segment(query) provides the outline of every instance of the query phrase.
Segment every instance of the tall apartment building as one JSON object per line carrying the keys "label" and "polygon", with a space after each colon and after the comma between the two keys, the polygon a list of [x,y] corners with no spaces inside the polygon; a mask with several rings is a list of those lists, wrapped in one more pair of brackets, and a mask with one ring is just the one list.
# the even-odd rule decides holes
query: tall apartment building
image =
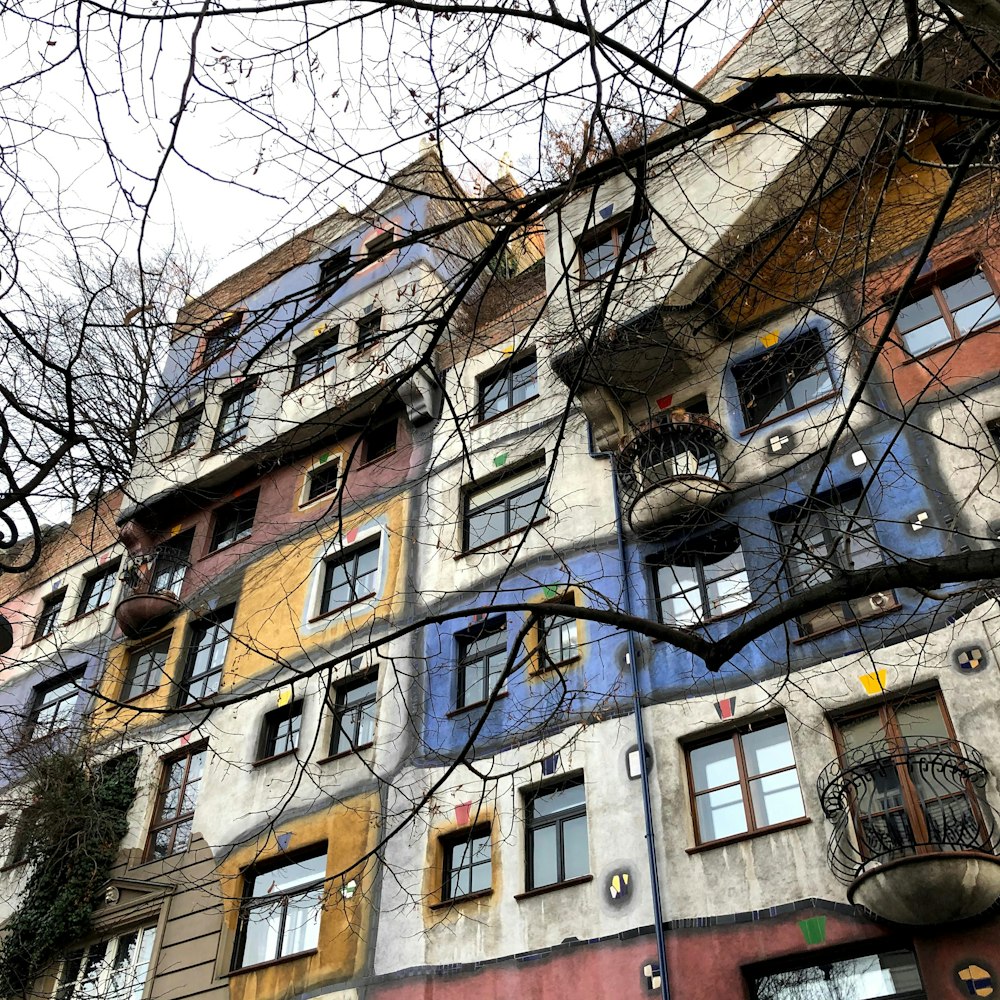
{"label": "tall apartment building", "polygon": [[[116,862],[100,882],[92,926],[38,969],[38,995],[221,1000],[499,996],[842,998],[989,996],[1000,984],[996,597],[988,585],[939,583],[919,565],[941,555],[971,564],[997,540],[1000,280],[990,170],[971,172],[946,213],[939,210],[966,139],[961,122],[940,114],[880,137],[875,112],[850,121],[828,107],[782,107],[781,96],[760,101],[761,119],[719,129],[694,149],[650,145],[663,151],[580,192],[494,252],[506,205],[523,194],[507,176],[476,203],[427,149],[359,215],[339,212],[191,303],[179,318],[166,364],[167,387],[128,485],[48,536],[42,563],[4,595],[15,642],[2,672],[9,763],[3,905],[10,933],[22,933],[15,907],[37,890],[31,821],[46,790],[22,778],[59,752],[98,790],[123,758],[136,773]],[[703,85],[711,98],[745,93],[747,79],[815,69],[816,52],[798,47],[795,3],[762,21]],[[841,71],[865,65],[874,29],[859,7],[836,3],[825,11]],[[925,57],[944,78],[987,89],[979,54],[942,28]],[[937,214],[938,237],[900,309],[892,309]],[[906,42],[906,25],[877,27],[887,66]],[[790,132],[830,154],[824,178]]]}

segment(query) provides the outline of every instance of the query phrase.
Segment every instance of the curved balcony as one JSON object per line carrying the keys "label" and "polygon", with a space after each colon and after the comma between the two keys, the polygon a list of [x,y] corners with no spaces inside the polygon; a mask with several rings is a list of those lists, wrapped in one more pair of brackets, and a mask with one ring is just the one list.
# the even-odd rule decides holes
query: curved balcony
{"label": "curved balcony", "polygon": [[676,410],[636,432],[620,449],[618,459],[618,479],[620,498],[624,514],[632,530],[641,535],[690,521],[728,495],[729,486],[723,482],[721,451],[727,439],[722,427],[705,415]]}
{"label": "curved balcony", "polygon": [[160,545],[154,551],[133,555],[121,575],[126,584],[124,593],[115,610],[115,618],[124,635],[132,640],[151,634],[167,623],[180,609],[179,596],[185,575],[190,564],[186,551]]}
{"label": "curved balcony", "polygon": [[936,737],[907,737],[905,745],[882,741],[852,748],[824,769],[817,783],[824,814],[835,824],[827,855],[833,873],[848,886],[848,898],[882,919],[905,925],[934,925],[970,918],[990,908],[1000,897],[1000,825],[984,794],[990,776],[980,753],[969,745]]}

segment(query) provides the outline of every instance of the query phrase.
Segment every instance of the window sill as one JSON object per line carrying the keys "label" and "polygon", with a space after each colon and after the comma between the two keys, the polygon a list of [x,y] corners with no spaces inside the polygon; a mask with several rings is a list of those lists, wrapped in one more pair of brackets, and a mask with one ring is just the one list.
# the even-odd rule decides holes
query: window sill
{"label": "window sill", "polygon": [[293,961],[313,956],[319,954],[316,948],[265,961],[241,967],[222,974],[223,978],[231,977],[256,972],[260,970],[287,963]]}
{"label": "window sill", "polygon": [[298,504],[298,509],[303,510],[312,506],[324,500],[328,502],[338,494],[340,487],[339,484],[337,487],[318,495]]}
{"label": "window sill", "polygon": [[564,881],[551,884],[538,888],[527,890],[514,896],[515,901],[520,901],[575,886],[591,882],[594,878],[593,874],[589,874]]}
{"label": "window sill", "polygon": [[377,595],[373,592],[360,597],[356,600],[329,610],[309,619],[307,624],[314,624],[334,617],[346,609],[353,608],[374,601]]}
{"label": "window sill", "polygon": [[792,820],[725,838],[708,842],[684,849],[689,856],[714,849],[728,846],[786,830],[792,829],[812,823],[811,817],[803,816]]}
{"label": "window sill", "polygon": [[335,370],[336,366],[331,367],[322,371],[316,375],[285,390],[282,394],[284,398],[303,389],[309,387],[318,382],[328,373]]}
{"label": "window sill", "polygon": [[392,450],[383,453],[371,458],[367,458],[367,457],[356,466],[356,470],[360,470],[375,465],[384,459],[388,458],[393,455],[397,454],[399,449],[394,446]]}
{"label": "window sill", "polygon": [[193,447],[195,442],[192,443],[183,447],[171,451],[167,453],[166,457],[169,461],[190,451]]}
{"label": "window sill", "polygon": [[223,453],[233,446],[245,440],[247,435],[242,434],[237,437],[227,442],[220,444],[213,444],[212,449],[203,456],[203,460],[207,460]]}
{"label": "window sill", "polygon": [[550,663],[538,664],[531,671],[529,676],[540,677],[566,669],[573,667],[580,663],[582,659],[582,655],[579,654],[561,661]]}
{"label": "window sill", "polygon": [[[685,629],[693,630],[706,628],[729,620],[747,613],[756,606],[757,601],[751,601],[745,605],[721,615],[708,617],[696,623],[683,625],[665,622],[658,618],[655,620],[660,624],[670,628]],[[668,640],[658,638],[654,638],[650,640],[653,644],[661,643]]]}
{"label": "window sill", "polygon": [[119,700],[120,704],[116,706],[110,706],[114,708],[131,706],[134,703],[139,702],[151,694],[157,691],[162,685],[157,685],[127,698],[121,697]]}
{"label": "window sill", "polygon": [[490,888],[466,894],[462,896],[451,898],[433,903],[429,905],[429,910],[443,910],[448,909],[466,902],[479,901],[491,897],[494,889]]}
{"label": "window sill", "polygon": [[752,435],[761,429],[778,424],[787,419],[801,414],[821,403],[840,398],[842,392],[838,389],[829,392],[803,405],[790,409],[775,417],[767,419],[740,432],[740,437],[746,437]]}
{"label": "window sill", "polygon": [[[446,718],[453,718],[486,706],[490,703],[488,699],[465,705],[454,709],[446,713]],[[508,697],[508,691],[504,690],[499,692],[493,700],[494,705],[502,699]]]}
{"label": "window sill", "polygon": [[502,418],[510,414],[523,409],[535,401],[540,397],[537,391],[534,395],[511,407],[484,419],[480,419],[473,425],[473,429],[489,425]]}
{"label": "window sill", "polygon": [[465,549],[453,557],[456,561],[470,555],[481,553],[492,546],[510,539],[524,534],[530,530],[548,521],[550,517],[547,515],[537,519],[524,527],[483,543],[473,548]]}
{"label": "window sill", "polygon": [[[589,278],[581,276],[578,282],[578,289],[581,290],[605,281],[614,273],[615,267],[613,264],[612,267],[598,275]],[[642,252],[631,258],[627,261],[623,261],[618,271],[619,277],[625,272],[626,268],[648,257],[656,251],[657,247],[653,245]]]}
{"label": "window sill", "polygon": [[245,541],[251,537],[251,533],[248,533],[242,536],[219,544],[212,548],[210,548],[202,558],[207,558],[219,552],[232,548],[241,542]]}
{"label": "window sill", "polygon": [[373,741],[324,757],[315,763],[321,765],[341,760],[358,755],[360,751],[370,749],[375,745]]}
{"label": "window sill", "polygon": [[293,749],[255,760],[252,765],[255,768],[264,766],[276,761],[289,757],[294,757],[297,753],[297,749]]}
{"label": "window sill", "polygon": [[902,606],[897,600],[894,603],[864,616],[856,617],[852,620],[828,627],[793,639],[792,644],[797,646],[846,630],[856,627],[889,614],[900,610]]}

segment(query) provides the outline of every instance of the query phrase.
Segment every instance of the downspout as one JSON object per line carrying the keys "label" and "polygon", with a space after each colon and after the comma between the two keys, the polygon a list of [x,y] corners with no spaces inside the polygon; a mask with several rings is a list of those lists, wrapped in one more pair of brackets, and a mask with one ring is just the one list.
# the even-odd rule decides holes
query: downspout
{"label": "downspout", "polygon": [[[641,701],[635,634],[629,628],[626,632],[627,651],[633,695],[633,713],[639,760],[639,777],[642,794],[645,837],[653,906],[654,927],[661,984],[660,993],[662,1000],[670,1000],[667,963],[660,894],[660,886],[648,772],[644,726]],[[617,547],[621,567],[624,610],[630,617],[634,614],[619,495],[616,453],[595,451],[592,425],[587,421],[588,451],[591,458],[609,458],[612,477],[612,487]]]}

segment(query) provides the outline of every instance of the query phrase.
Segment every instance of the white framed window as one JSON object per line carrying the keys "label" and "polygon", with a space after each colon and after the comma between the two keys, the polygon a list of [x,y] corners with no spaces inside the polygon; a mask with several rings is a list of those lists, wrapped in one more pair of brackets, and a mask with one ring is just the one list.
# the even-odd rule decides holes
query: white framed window
{"label": "white framed window", "polygon": [[132,930],[67,953],[62,963],[53,1000],[142,1000],[155,942],[155,927],[145,927]]}
{"label": "white framed window", "polygon": [[338,614],[351,615],[354,611],[374,608],[381,590],[384,561],[384,541],[381,526],[357,536],[346,545],[332,544],[323,548],[314,571],[312,590],[307,606],[307,622],[330,618]]}

